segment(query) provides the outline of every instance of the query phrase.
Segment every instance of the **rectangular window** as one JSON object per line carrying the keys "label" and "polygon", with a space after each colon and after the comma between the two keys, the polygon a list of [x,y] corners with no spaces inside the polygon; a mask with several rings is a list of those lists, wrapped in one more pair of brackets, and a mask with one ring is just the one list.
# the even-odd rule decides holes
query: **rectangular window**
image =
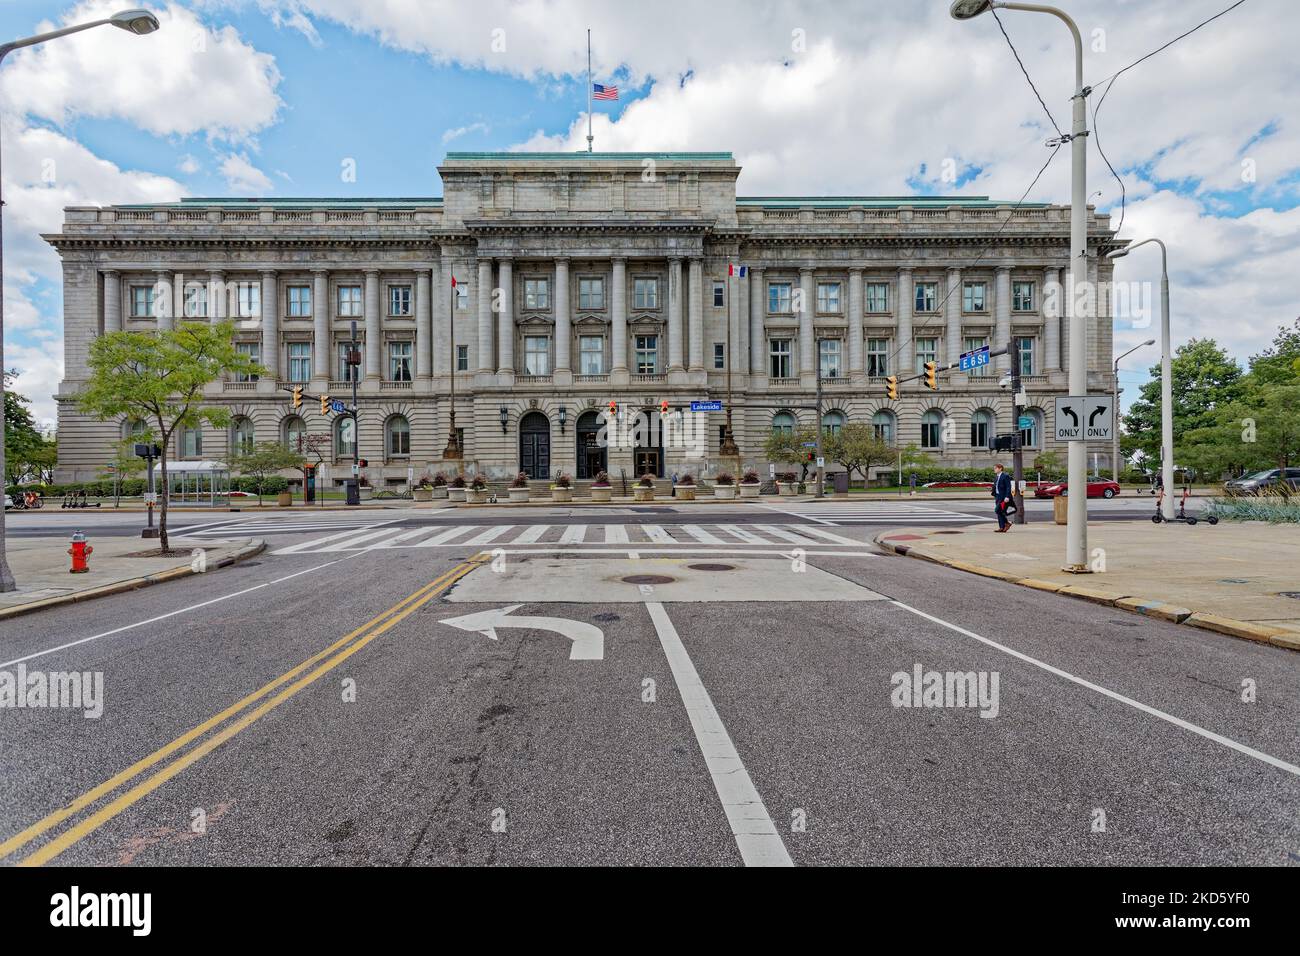
{"label": "rectangular window", "polygon": [[338,299],[338,317],[361,317],[363,313],[362,298],[362,286],[339,286],[337,291]]}
{"label": "rectangular window", "polygon": [[1034,310],[1034,283],[1028,281],[1012,283],[1012,310],[1021,312]]}
{"label": "rectangular window", "polygon": [[725,284],[720,281],[714,281],[712,285],[713,299],[713,306],[719,308],[725,306]]}
{"label": "rectangular window", "polygon": [[[349,366],[348,361],[348,355],[351,347],[348,342],[338,342],[339,380],[347,382],[360,377],[360,366]],[[358,341],[357,346],[358,351],[362,350],[363,344]]]}
{"label": "rectangular window", "polygon": [[791,283],[775,282],[768,285],[768,312],[772,314],[783,314],[791,312]]}
{"label": "rectangular window", "polygon": [[291,317],[309,317],[312,313],[311,295],[312,291],[310,286],[289,286],[287,290],[288,298],[288,308],[287,315]]}
{"label": "rectangular window", "polygon": [[883,338],[868,338],[867,343],[867,375],[875,377],[884,377],[889,375],[889,339]]}
{"label": "rectangular window", "polygon": [[640,310],[653,310],[658,308],[658,280],[654,278],[636,278],[634,282],[634,308]]}
{"label": "rectangular window", "polygon": [[524,279],[524,305],[527,310],[544,310],[549,309],[549,280],[544,278]]}
{"label": "rectangular window", "polygon": [[580,374],[587,375],[604,375],[604,338],[600,336],[581,336],[580,341]]}
{"label": "rectangular window", "polygon": [[1019,375],[1026,376],[1035,374],[1035,363],[1034,359],[1035,341],[1034,337],[1017,337],[1016,342],[1016,352],[1019,365]]}
{"label": "rectangular window", "polygon": [[261,316],[261,291],[260,284],[247,282],[242,282],[237,284],[237,309],[239,317],[247,318]]}
{"label": "rectangular window", "polygon": [[968,282],[963,285],[963,311],[969,313],[987,311],[986,292],[986,284],[982,282]]}
{"label": "rectangular window", "polygon": [[312,348],[310,343],[300,342],[288,343],[287,348],[288,352],[289,378],[290,382],[303,383],[310,381],[312,372],[311,365],[312,361],[311,352]]}
{"label": "rectangular window", "polygon": [[714,368],[718,370],[725,369],[725,343],[714,343],[713,349],[714,359]]}
{"label": "rectangular window", "polygon": [[[987,337],[967,337],[964,341],[964,351],[968,352],[985,347],[990,343]],[[988,370],[993,366],[990,365],[984,365],[969,369],[966,374],[972,377],[982,377],[988,374]]]}
{"label": "rectangular window", "polygon": [[938,339],[933,337],[915,338],[916,354],[916,361],[915,372],[919,374],[924,374],[926,362],[937,361],[937,353]]}
{"label": "rectangular window", "polygon": [[[236,348],[237,352],[246,357],[255,363],[260,364],[261,347],[260,343],[254,342],[241,342],[236,344]],[[259,380],[259,376],[255,374],[248,374],[240,373],[237,378],[238,381],[245,382],[254,382]]]}
{"label": "rectangular window", "polygon": [[456,306],[457,310],[464,310],[469,308],[469,296],[468,287],[463,283],[458,283],[455,287],[455,292]]}
{"label": "rectangular window", "polygon": [[819,340],[819,376],[824,379],[840,377],[842,372],[841,365],[842,344],[840,339],[831,338]]}
{"label": "rectangular window", "polygon": [[817,312],[822,313],[839,313],[841,309],[840,304],[841,300],[840,291],[842,285],[838,282],[817,283]]}
{"label": "rectangular window", "polygon": [[791,374],[791,348],[792,340],[788,338],[770,339],[769,351],[770,365],[770,377],[774,379],[782,379],[789,378]]}
{"label": "rectangular window", "polygon": [[395,341],[389,343],[388,349],[389,357],[389,380],[397,382],[408,382],[412,380],[412,343],[408,341]]}
{"label": "rectangular window", "polygon": [[637,335],[635,339],[635,358],[637,374],[658,374],[658,335]]}
{"label": "rectangular window", "polygon": [[603,278],[579,278],[579,308],[583,310],[604,310],[604,283]]}
{"label": "rectangular window", "polygon": [[468,371],[469,366],[468,349],[468,345],[457,345],[456,349],[457,359],[456,371]]}
{"label": "rectangular window", "polygon": [[922,420],[921,428],[922,448],[929,449],[939,449],[941,445],[941,420],[939,414],[934,412],[929,412]]}
{"label": "rectangular window", "polygon": [[206,285],[195,284],[186,286],[184,294],[184,315],[188,318],[200,318],[208,316],[208,290]]}
{"label": "rectangular window", "polygon": [[410,316],[412,312],[412,287],[408,285],[390,285],[389,290],[389,316]]}
{"label": "rectangular window", "polygon": [[885,313],[889,311],[888,296],[888,283],[872,282],[866,284],[866,312],[871,313]]}
{"label": "rectangular window", "polygon": [[181,435],[181,457],[188,458],[197,458],[202,456],[202,432],[200,427],[182,429]]}
{"label": "rectangular window", "polygon": [[546,336],[525,336],[525,374],[535,376],[550,375],[549,356],[550,352],[549,347],[550,339]]}
{"label": "rectangular window", "polygon": [[131,286],[131,316],[136,317],[148,317],[153,316],[154,296],[154,288],[150,286]]}
{"label": "rectangular window", "polygon": [[914,312],[919,313],[927,313],[935,311],[937,304],[937,284],[932,282],[917,282],[914,287]]}

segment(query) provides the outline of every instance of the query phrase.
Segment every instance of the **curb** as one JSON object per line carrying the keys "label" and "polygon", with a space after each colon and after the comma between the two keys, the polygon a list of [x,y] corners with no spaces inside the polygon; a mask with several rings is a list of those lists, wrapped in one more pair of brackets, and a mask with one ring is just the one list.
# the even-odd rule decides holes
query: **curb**
{"label": "curb", "polygon": [[1138,614],[1290,650],[1300,651],[1300,634],[1267,626],[1197,611],[1158,600],[1133,596],[1117,595],[1092,588],[1021,577],[1013,573],[919,552],[913,546],[891,543],[883,539],[893,531],[885,531],[873,537],[873,543],[884,552],[918,559],[1037,590],[1064,595]]}
{"label": "curb", "polygon": [[[190,565],[178,567],[85,590],[0,609],[0,621],[29,613],[69,604],[77,603],[139,589],[145,587],[198,574]],[[267,546],[265,539],[251,539],[248,544],[215,563],[214,569],[227,567],[263,552]]]}

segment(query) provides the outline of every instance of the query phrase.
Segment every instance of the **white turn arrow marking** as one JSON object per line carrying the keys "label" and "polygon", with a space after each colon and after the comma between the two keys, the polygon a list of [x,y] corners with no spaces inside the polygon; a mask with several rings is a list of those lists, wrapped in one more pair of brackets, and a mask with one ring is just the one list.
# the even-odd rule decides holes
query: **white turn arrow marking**
{"label": "white turn arrow marking", "polygon": [[554,631],[570,639],[572,643],[570,660],[603,660],[603,632],[596,626],[575,620],[552,617],[532,616],[509,616],[522,605],[505,607],[442,620],[440,623],[468,631],[480,633],[495,641],[497,628],[523,628]]}

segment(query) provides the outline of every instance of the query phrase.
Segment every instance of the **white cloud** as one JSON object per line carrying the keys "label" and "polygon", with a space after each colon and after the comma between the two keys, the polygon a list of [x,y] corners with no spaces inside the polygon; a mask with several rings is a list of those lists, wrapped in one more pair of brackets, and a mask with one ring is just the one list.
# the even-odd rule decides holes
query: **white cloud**
{"label": "white cloud", "polygon": [[490,128],[486,123],[480,122],[476,122],[471,124],[445,131],[442,135],[441,142],[445,145],[459,138],[472,133],[478,133],[486,135],[490,132]]}
{"label": "white cloud", "polygon": [[187,154],[181,158],[177,167],[179,171],[187,175],[192,175],[198,172],[201,168],[197,159],[191,155]]}
{"label": "white cloud", "polygon": [[14,391],[31,399],[30,409],[39,427],[43,430],[55,427],[57,420],[56,407],[53,396],[63,375],[63,353],[61,348],[5,344],[5,363],[8,368],[16,369],[18,373],[11,386]]}
{"label": "white cloud", "polygon": [[242,195],[259,195],[270,191],[274,188],[271,179],[253,164],[246,153],[231,154],[225,156],[219,167],[221,173],[226,179],[231,190]]}

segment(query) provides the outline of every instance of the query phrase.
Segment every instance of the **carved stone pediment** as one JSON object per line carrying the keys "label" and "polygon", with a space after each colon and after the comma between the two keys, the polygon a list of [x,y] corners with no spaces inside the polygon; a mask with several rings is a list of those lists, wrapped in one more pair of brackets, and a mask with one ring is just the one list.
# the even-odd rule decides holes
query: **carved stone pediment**
{"label": "carved stone pediment", "polygon": [[548,329],[553,327],[555,323],[553,318],[549,315],[535,314],[529,314],[518,317],[516,324],[523,328],[527,328]]}
{"label": "carved stone pediment", "polygon": [[581,328],[599,328],[603,329],[609,325],[609,319],[601,315],[587,314],[578,316],[573,322],[573,326]]}

